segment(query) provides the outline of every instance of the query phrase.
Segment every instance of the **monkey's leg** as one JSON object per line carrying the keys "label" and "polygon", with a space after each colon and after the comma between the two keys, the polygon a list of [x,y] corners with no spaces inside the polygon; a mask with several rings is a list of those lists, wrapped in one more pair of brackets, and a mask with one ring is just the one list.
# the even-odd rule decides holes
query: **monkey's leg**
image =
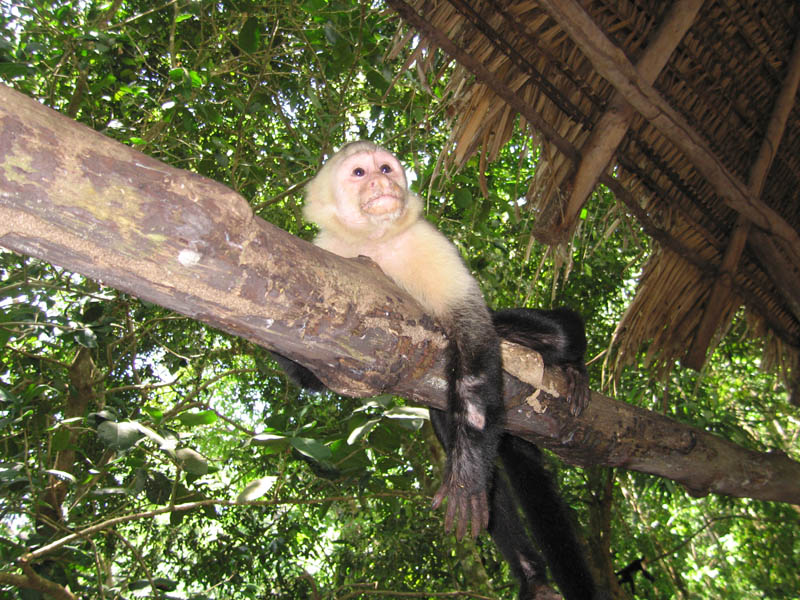
{"label": "monkey's leg", "polygon": [[470,525],[473,538],[489,524],[489,494],[503,421],[502,372],[499,342],[479,296],[451,313],[447,329],[450,340],[447,351],[447,365],[448,401],[446,415],[447,462],[441,486],[434,496],[432,506],[437,509],[447,497],[445,528],[448,532],[455,527],[456,538],[461,539]]}
{"label": "monkey's leg", "polygon": [[[533,600],[535,591],[546,584],[546,568],[543,558],[536,552],[514,502],[514,496],[505,479],[500,473],[495,473],[490,498],[490,515],[488,531],[494,542],[509,565],[512,573],[519,582],[519,600]],[[431,422],[439,442],[447,451],[447,416],[445,412],[437,409],[430,409]]]}

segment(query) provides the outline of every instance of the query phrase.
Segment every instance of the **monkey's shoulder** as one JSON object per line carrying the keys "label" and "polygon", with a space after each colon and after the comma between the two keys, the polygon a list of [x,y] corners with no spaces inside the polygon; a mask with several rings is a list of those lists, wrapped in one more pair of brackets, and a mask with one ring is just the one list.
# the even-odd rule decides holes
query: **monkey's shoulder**
{"label": "monkey's shoulder", "polygon": [[451,241],[428,222],[421,219],[393,239],[379,259],[375,259],[387,275],[407,291],[430,312],[440,317],[450,313],[453,307],[461,305],[465,298],[481,294],[477,284],[464,263],[458,250]]}

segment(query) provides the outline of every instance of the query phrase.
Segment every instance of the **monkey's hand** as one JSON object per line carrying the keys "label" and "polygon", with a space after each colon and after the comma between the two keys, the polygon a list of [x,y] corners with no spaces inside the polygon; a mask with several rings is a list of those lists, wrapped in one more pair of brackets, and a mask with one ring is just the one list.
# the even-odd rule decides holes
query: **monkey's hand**
{"label": "monkey's hand", "polygon": [[432,507],[438,510],[446,496],[448,499],[445,517],[445,530],[449,533],[453,528],[454,520],[456,525],[456,537],[460,541],[466,532],[467,526],[471,521],[471,533],[474,540],[481,530],[488,528],[489,519],[488,488],[485,481],[478,485],[465,483],[453,474],[453,469],[448,468],[442,484],[434,496]]}
{"label": "monkey's hand", "polygon": [[572,365],[565,365],[563,369],[567,382],[567,400],[569,405],[570,413],[574,416],[579,416],[588,404],[590,399],[590,391],[588,385],[588,376],[585,370]]}

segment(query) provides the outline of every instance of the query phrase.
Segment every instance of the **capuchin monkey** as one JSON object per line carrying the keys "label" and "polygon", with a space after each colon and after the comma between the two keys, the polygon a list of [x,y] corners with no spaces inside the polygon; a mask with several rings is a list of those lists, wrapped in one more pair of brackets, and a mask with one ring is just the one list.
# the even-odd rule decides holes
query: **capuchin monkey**
{"label": "capuchin monkey", "polygon": [[[368,256],[442,324],[448,336],[447,359],[448,399],[446,411],[431,409],[431,421],[447,456],[443,480],[432,501],[436,509],[447,499],[444,528],[462,538],[470,524],[473,538],[487,528],[520,584],[519,600],[553,597],[547,582],[545,562],[535,548],[518,512],[521,507],[537,542],[564,597],[568,600],[586,600],[598,597],[567,509],[544,466],[540,450],[533,444],[504,433],[500,337],[539,351],[546,364],[562,366],[569,383],[568,401],[573,415],[581,412],[589,398],[584,360],[586,341],[582,319],[570,310],[543,311],[530,309],[503,310],[490,314],[479,288],[454,245],[422,217],[422,200],[409,190],[403,168],[391,153],[369,141],[348,143],[331,157],[307,186],[304,216],[320,228],[314,244],[343,257]],[[324,390],[323,385],[310,370],[278,355],[277,360],[294,380],[309,389]],[[498,455],[503,469],[495,469]]]}

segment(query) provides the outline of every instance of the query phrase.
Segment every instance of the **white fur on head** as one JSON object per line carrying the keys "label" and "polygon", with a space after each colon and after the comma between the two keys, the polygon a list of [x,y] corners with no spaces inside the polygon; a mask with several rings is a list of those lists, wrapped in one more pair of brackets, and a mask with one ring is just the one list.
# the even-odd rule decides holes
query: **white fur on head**
{"label": "white fur on head", "polygon": [[[335,194],[337,187],[336,174],[338,165],[351,156],[363,152],[375,152],[380,151],[392,154],[388,150],[370,141],[362,140],[347,143],[325,162],[315,177],[305,187],[306,196],[303,215],[306,220],[317,224],[320,228],[343,238],[363,238],[365,233],[351,223],[344,223],[337,212],[337,204]],[[422,207],[421,198],[407,190],[406,207],[392,224],[393,228],[403,229],[420,218]]]}

